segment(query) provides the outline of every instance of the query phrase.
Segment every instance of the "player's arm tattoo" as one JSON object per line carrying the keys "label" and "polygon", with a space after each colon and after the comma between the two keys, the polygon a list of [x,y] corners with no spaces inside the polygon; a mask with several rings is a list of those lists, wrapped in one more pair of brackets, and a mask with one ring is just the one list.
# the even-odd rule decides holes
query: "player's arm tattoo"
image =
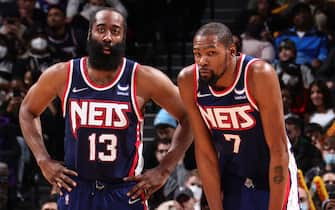
{"label": "player's arm tattoo", "polygon": [[283,182],[284,178],[283,167],[281,166],[276,166],[275,165],[274,170],[273,182],[277,184],[281,184]]}

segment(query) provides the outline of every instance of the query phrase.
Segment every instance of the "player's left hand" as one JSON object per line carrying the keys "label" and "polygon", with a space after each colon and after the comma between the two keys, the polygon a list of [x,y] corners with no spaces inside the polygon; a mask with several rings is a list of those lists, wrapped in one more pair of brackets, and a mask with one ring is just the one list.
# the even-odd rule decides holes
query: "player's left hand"
{"label": "player's left hand", "polygon": [[134,181],[138,183],[127,193],[127,195],[132,197],[130,198],[135,199],[138,197],[144,192],[145,198],[146,201],[150,196],[164,185],[167,180],[169,176],[169,173],[168,173],[164,170],[158,166],[152,169],[146,170],[143,174],[124,178],[124,181]]}

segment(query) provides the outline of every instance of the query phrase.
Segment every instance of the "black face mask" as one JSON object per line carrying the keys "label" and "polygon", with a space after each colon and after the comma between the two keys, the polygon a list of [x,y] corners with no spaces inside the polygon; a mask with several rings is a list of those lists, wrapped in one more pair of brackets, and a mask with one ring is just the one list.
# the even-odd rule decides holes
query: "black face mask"
{"label": "black face mask", "polygon": [[[100,70],[116,70],[122,61],[123,56],[124,58],[125,50],[125,42],[123,41],[119,43],[113,45],[101,43],[91,38],[87,41],[87,51],[89,56],[88,57],[89,64],[95,69]],[[111,54],[107,55],[103,53],[103,49],[105,45],[109,45],[108,46],[111,50]]]}

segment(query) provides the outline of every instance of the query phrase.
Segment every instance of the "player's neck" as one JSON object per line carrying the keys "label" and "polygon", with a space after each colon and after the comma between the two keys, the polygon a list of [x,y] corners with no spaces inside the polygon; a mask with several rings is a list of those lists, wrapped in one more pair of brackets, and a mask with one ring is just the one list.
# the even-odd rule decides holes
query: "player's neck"
{"label": "player's neck", "polygon": [[93,68],[88,65],[87,68],[87,74],[90,80],[95,84],[101,86],[107,85],[111,83],[114,79],[118,72],[119,67],[115,70],[98,70]]}

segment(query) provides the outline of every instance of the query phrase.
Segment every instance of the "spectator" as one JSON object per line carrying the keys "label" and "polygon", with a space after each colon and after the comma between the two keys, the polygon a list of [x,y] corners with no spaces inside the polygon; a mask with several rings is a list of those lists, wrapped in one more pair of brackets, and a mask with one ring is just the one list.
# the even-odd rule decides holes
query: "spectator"
{"label": "spectator", "polygon": [[278,57],[278,61],[274,65],[275,69],[281,80],[285,85],[289,85],[293,86],[300,83],[298,88],[303,88],[308,89],[309,85],[314,81],[314,76],[309,66],[305,65],[297,64],[296,59],[297,50],[294,42],[288,39],[286,39],[281,41],[278,50],[279,54]]}
{"label": "spectator", "polygon": [[0,34],[2,34],[6,36],[7,42],[10,50],[13,55],[18,56],[22,56],[26,50],[25,45],[24,35],[27,31],[27,27],[23,24],[20,21],[20,15],[17,8],[16,9],[15,5],[12,7],[10,7],[3,12],[3,23],[1,27],[0,28]]}
{"label": "spectator", "polygon": [[83,36],[82,31],[75,30],[70,25],[66,24],[65,13],[60,7],[56,6],[51,6],[48,11],[47,16],[47,26],[46,31],[49,45],[53,48],[55,52],[54,56],[56,56],[57,61],[63,61],[71,59],[76,57],[83,56],[85,53],[86,44],[85,44],[87,37]]}
{"label": "spectator", "polygon": [[[0,95],[5,95],[8,90],[10,87],[10,82],[13,77],[14,72],[15,58],[15,54],[12,50],[5,35],[0,34]],[[0,105],[1,105],[3,97],[0,96]]]}
{"label": "spectator", "polygon": [[175,192],[174,195],[174,200],[175,200],[181,205],[184,210],[194,210],[195,199],[192,191],[187,187],[178,187]]}
{"label": "spectator", "polygon": [[306,192],[306,190],[300,187],[298,188],[299,192],[298,194],[299,194],[300,210],[309,210],[309,205],[308,192]]}
{"label": "spectator", "polygon": [[324,183],[328,193],[332,193],[335,192],[335,173],[330,171],[329,172],[325,172],[322,176],[322,179]]}
{"label": "spectator", "polygon": [[154,120],[154,124],[157,137],[160,139],[172,139],[172,137],[177,126],[177,122],[165,109],[161,109],[157,114]]}
{"label": "spectator", "polygon": [[329,199],[328,199],[324,201],[323,200],[322,206],[322,210],[335,210],[335,195],[334,193],[330,193]]}
{"label": "spectator", "polygon": [[292,10],[292,15],[293,27],[287,31],[278,36],[275,40],[275,45],[278,50],[280,42],[285,39],[289,39],[293,41],[296,45],[297,51],[296,64],[306,64],[310,65],[314,69],[318,69],[323,61],[326,59],[328,53],[327,44],[327,37],[322,33],[316,30],[313,24],[312,14],[308,5],[304,3],[298,3]]}
{"label": "spectator", "polygon": [[264,29],[264,26],[261,21],[261,17],[258,15],[254,15],[249,18],[247,27],[244,33],[241,35],[242,39],[242,50],[241,52],[248,55],[266,60],[271,63],[275,57],[275,50],[273,46],[269,41],[265,40],[262,39],[261,34]]}
{"label": "spectator", "polygon": [[324,164],[323,161],[321,153],[315,146],[311,144],[310,140],[305,138],[302,134],[303,130],[303,121],[298,118],[290,117],[285,120],[285,123],[288,136],[292,145],[293,152],[297,163],[297,167],[303,171],[304,173],[313,167],[318,166],[322,168]]}
{"label": "spectator", "polygon": [[316,73],[316,77],[321,80],[325,81],[327,86],[333,93],[334,95],[335,89],[335,70],[334,72],[335,66],[335,48],[332,48],[329,53],[329,54],[318,71]]}
{"label": "spectator", "polygon": [[325,166],[325,170],[326,172],[330,171],[334,171],[335,169],[335,137],[333,136],[329,136],[331,137],[328,137],[324,140],[322,148],[322,153],[324,161],[326,165]]}
{"label": "spectator", "polygon": [[203,195],[203,189],[202,182],[200,178],[197,170],[193,170],[186,175],[185,182],[184,186],[188,187],[193,193],[195,201],[194,208],[194,210],[201,210],[201,203]]}
{"label": "spectator", "polygon": [[[150,208],[155,208],[162,202],[166,200],[173,199],[173,194],[176,189],[180,186],[183,186],[184,180],[187,172],[182,163],[183,162],[179,162],[175,170],[172,172],[167,181],[163,187],[153,194],[149,200],[149,204]],[[155,142],[156,142],[155,155],[156,167],[168,152],[171,145],[171,139],[156,139]]]}
{"label": "spectator", "polygon": [[323,130],[321,126],[319,124],[315,123],[309,123],[305,126],[304,131],[304,135],[310,139],[312,144],[316,147],[321,151],[323,142]]}
{"label": "spectator", "polygon": [[293,107],[293,102],[294,100],[292,94],[290,90],[291,89],[284,85],[281,86],[281,91],[282,99],[283,103],[284,117],[285,120],[290,117],[300,117],[294,113],[292,112],[294,111],[292,105]]}
{"label": "spectator", "polygon": [[305,122],[313,123],[317,123],[321,125],[324,130],[326,130],[331,124],[335,116],[335,114],[333,108],[333,99],[332,97],[329,89],[324,82],[320,80],[315,80],[310,86],[310,87],[308,91],[308,95],[307,110],[305,114]]}
{"label": "spectator", "polygon": [[41,210],[56,210],[58,209],[57,206],[58,208],[57,203],[57,195],[51,195],[51,196],[47,198],[47,199],[42,202],[41,206]]}

